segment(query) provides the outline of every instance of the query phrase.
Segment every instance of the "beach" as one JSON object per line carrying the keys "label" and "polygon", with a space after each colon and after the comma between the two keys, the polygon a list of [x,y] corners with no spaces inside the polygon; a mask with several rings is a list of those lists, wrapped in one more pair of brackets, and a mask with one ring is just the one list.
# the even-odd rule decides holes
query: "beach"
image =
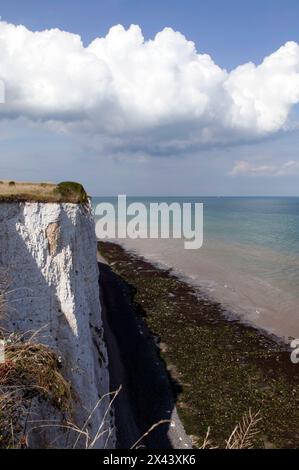
{"label": "beach", "polygon": [[[168,205],[176,201],[182,204],[188,201],[204,203],[203,245],[199,250],[184,250],[184,240],[171,237],[167,239],[157,238],[133,239],[129,237],[115,240],[131,251],[162,267],[171,268],[176,275],[199,290],[206,297],[220,303],[229,315],[233,314],[245,323],[255,326],[281,338],[288,344],[295,338],[299,338],[299,315],[298,311],[299,293],[299,242],[298,238],[299,228],[299,198],[164,198]],[[135,198],[148,208],[152,202],[163,201],[163,198]],[[94,206],[102,199],[94,198],[93,202]],[[115,205],[115,199],[111,198],[111,202]]]}
{"label": "beach", "polygon": [[164,363],[159,356],[155,341],[146,325],[139,316],[135,315],[134,308],[130,301],[130,288],[110,267],[102,256],[98,254],[100,277],[100,288],[102,303],[103,322],[109,359],[110,388],[111,392],[121,388],[114,405],[114,416],[117,435],[117,449],[131,449],[137,442],[139,447],[145,447],[149,449],[189,449],[193,446],[178,416],[169,375]]}
{"label": "beach", "polygon": [[99,246],[101,254],[109,264],[116,276],[128,287],[129,297],[135,316],[146,325],[156,345],[157,353],[164,364],[172,390],[173,400],[183,424],[195,447],[200,447],[209,428],[210,438],[215,447],[223,447],[234,428],[248,410],[259,414],[257,433],[253,439],[253,446],[264,448],[287,448],[298,447],[299,441],[298,427],[299,417],[299,366],[291,363],[289,347],[276,336],[246,324],[227,312],[220,303],[201,295],[199,290],[179,277],[170,269],[163,268],[114,243],[100,242]]}

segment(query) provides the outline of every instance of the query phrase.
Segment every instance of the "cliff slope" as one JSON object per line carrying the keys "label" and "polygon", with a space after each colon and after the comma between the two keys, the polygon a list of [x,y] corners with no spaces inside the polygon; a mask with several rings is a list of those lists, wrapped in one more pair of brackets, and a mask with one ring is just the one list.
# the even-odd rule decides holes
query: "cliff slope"
{"label": "cliff slope", "polygon": [[1,202],[0,207],[0,269],[8,275],[9,283],[7,298],[6,315],[2,322],[8,331],[24,333],[30,331],[37,332],[33,341],[47,345],[61,357],[61,369],[64,375],[70,382],[72,389],[72,406],[68,418],[49,404],[40,400],[32,401],[26,425],[28,429],[29,445],[35,447],[72,447],[79,436],[80,438],[76,446],[82,447],[86,445],[85,438],[63,426],[67,419],[80,429],[88,430],[89,444],[98,436],[92,447],[114,446],[113,417],[109,407],[110,397],[101,398],[109,392],[108,360],[103,334],[99,293],[95,230],[90,205],[69,203],[11,202]]}

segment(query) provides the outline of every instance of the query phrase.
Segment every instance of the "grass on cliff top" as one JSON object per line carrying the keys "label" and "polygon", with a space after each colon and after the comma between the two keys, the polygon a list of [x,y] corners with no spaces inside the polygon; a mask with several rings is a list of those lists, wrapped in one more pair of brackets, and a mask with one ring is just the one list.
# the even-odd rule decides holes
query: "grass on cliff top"
{"label": "grass on cliff top", "polygon": [[74,203],[85,203],[89,200],[86,192],[81,184],[74,182],[63,182],[58,184],[46,183],[34,183],[24,182],[4,181],[0,181],[0,202],[36,202],[53,203],[57,202]]}

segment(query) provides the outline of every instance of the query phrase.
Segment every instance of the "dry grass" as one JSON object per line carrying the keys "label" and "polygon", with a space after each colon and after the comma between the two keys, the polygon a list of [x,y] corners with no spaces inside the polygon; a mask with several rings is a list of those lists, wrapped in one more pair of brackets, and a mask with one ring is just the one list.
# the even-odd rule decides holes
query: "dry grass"
{"label": "dry grass", "polygon": [[252,413],[251,408],[249,411],[243,415],[242,421],[236,426],[226,443],[226,449],[252,449],[254,446],[254,440],[259,433],[258,426],[259,422],[261,421],[260,412]]}
{"label": "dry grass", "polygon": [[[75,449],[79,446],[80,448],[91,449],[96,448],[99,440],[105,438],[105,443],[103,448],[106,448],[115,429],[116,428],[110,426],[110,412],[113,406],[113,404],[122,389],[122,385],[116,391],[107,393],[100,398],[81,427],[78,426],[71,421],[66,421],[63,425],[59,422],[44,422],[37,420],[29,422],[36,425],[31,428],[30,432],[47,428],[56,428],[66,430],[72,432],[75,437],[73,443],[69,445],[69,448]],[[107,400],[109,400],[100,423],[95,434],[90,434],[89,427],[90,422],[98,408]],[[109,397],[113,397],[110,400]]]}
{"label": "dry grass", "polygon": [[38,202],[59,202],[82,203],[86,202],[87,196],[82,186],[77,183],[72,183],[72,182],[56,184],[48,183],[12,182],[14,181],[0,181],[0,202],[25,202],[29,201]]}
{"label": "dry grass", "polygon": [[[81,428],[71,422],[69,418],[73,412],[72,406],[74,397],[71,391],[70,383],[66,381],[61,372],[61,360],[58,354],[45,345],[38,343],[37,338],[41,338],[41,329],[37,331],[29,331],[23,334],[9,333],[2,327],[0,327],[0,339],[5,341],[5,355],[4,362],[0,363],[0,448],[28,448],[32,431],[44,428],[55,427],[72,432],[74,443],[69,446],[75,448],[85,439],[86,448],[91,449],[96,446],[100,438],[104,438],[107,445],[114,430],[110,425],[110,413],[112,405],[120,390],[114,393],[95,435],[91,435],[89,429],[90,422],[96,410],[110,394],[103,396],[96,405]],[[61,412],[59,422],[53,423],[50,419],[46,422],[32,421],[32,405],[43,401]],[[0,265],[0,323],[4,325],[7,312],[7,297],[9,293],[10,282],[6,271]]]}
{"label": "dry grass", "polygon": [[71,392],[69,383],[66,381],[60,371],[60,362],[56,353],[46,346],[25,341],[22,337],[13,334],[6,338],[5,358],[5,362],[0,364],[0,448],[19,448],[23,446],[26,441],[25,435],[26,431],[23,425],[26,420],[32,399],[37,397],[48,401],[57,408],[63,410],[68,410],[71,402]]}
{"label": "dry grass", "polygon": [[7,297],[10,292],[10,279],[6,270],[0,265],[0,339],[4,340],[5,348],[4,362],[0,362],[0,448],[20,448],[26,446],[26,421],[28,417],[31,404],[33,399],[47,400],[52,405],[59,409],[68,411],[71,403],[71,393],[70,386],[61,373],[61,362],[58,355],[48,347],[37,343],[37,338],[40,334],[42,329],[21,334],[7,332],[3,327],[5,323],[7,312]]}
{"label": "dry grass", "polygon": [[145,446],[141,445],[142,442],[144,438],[148,436],[151,432],[161,425],[171,423],[171,420],[160,420],[160,421],[154,424],[132,445],[134,446],[131,446],[131,450],[134,449],[136,449],[144,447]]}
{"label": "dry grass", "polygon": [[15,342],[10,344],[8,343],[5,349],[5,362],[0,365],[0,387],[8,387],[12,389],[22,387],[33,394],[37,393],[52,401],[55,406],[64,409],[68,408],[70,396],[70,388],[68,383],[63,377],[60,371],[60,362],[56,353],[48,347],[41,344],[36,344],[28,342]]}
{"label": "dry grass", "polygon": [[[253,413],[250,408],[243,416],[241,421],[237,424],[226,442],[225,449],[250,449],[254,448],[254,441],[256,437],[259,433],[258,425],[261,420],[260,412]],[[203,449],[214,449],[216,448],[210,438],[210,428],[209,428],[205,437],[203,443],[200,448]]]}
{"label": "dry grass", "polygon": [[[31,431],[38,429],[49,428],[58,428],[67,430],[73,432],[76,437],[73,443],[70,447],[75,450],[78,446],[79,443],[81,448],[83,439],[83,448],[88,449],[93,449],[97,447],[98,441],[104,437],[105,443],[103,448],[106,449],[111,437],[115,431],[115,428],[110,426],[110,412],[114,403],[122,389],[122,385],[116,391],[108,393],[102,396],[88,416],[81,428],[80,428],[72,422],[67,420],[65,424],[50,422],[31,421],[29,422],[37,425],[33,427],[32,426]],[[91,420],[96,411],[108,397],[112,397],[109,401],[101,421],[95,434],[91,435],[88,428]],[[136,449],[144,447],[141,443],[152,431],[161,425],[166,423],[170,423],[170,420],[161,420],[150,427],[131,447],[131,449]]]}

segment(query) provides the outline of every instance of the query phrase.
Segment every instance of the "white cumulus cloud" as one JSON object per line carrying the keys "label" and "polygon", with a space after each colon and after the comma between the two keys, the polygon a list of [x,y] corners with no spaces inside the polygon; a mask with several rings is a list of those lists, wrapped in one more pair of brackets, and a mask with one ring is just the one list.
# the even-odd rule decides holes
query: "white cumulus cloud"
{"label": "white cumulus cloud", "polygon": [[113,26],[105,37],[97,38],[85,48],[80,36],[57,29],[33,32],[24,27],[0,22],[0,78],[5,82],[6,102],[0,106],[0,119],[11,119],[23,117],[32,121],[42,122],[58,131],[87,135],[91,145],[117,153],[123,149],[130,153],[159,154],[195,150],[203,146],[240,143],[262,138],[285,128],[291,107],[299,102],[299,45],[294,42],[288,42],[258,65],[250,63],[238,67],[229,73],[215,64],[209,55],[197,52],[194,43],[188,40],[180,33],[167,28],[157,34],[154,39],[145,41],[139,26],[133,25],[126,31],[122,25]]}

